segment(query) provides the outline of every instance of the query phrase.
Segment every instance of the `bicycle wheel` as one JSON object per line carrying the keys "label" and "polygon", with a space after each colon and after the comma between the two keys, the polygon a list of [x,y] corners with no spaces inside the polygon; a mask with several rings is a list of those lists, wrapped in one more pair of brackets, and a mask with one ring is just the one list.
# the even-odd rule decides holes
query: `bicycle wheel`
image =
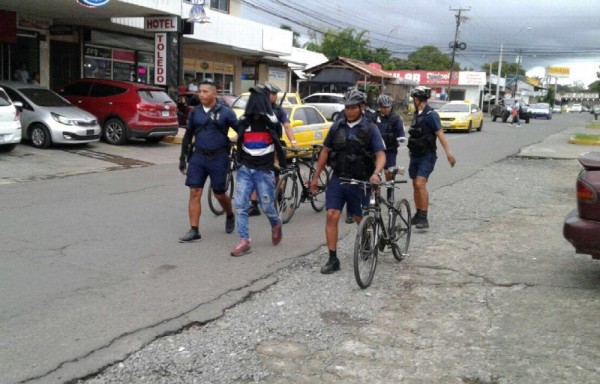
{"label": "bicycle wheel", "polygon": [[[325,202],[326,190],[330,177],[329,169],[324,169],[319,176],[317,192],[310,196],[310,202],[312,207],[316,212],[320,212],[324,209],[326,201]],[[315,169],[311,167],[310,169],[308,181],[310,182],[313,177]]]}
{"label": "bicycle wheel", "polygon": [[390,223],[390,233],[392,237],[391,247],[394,257],[399,261],[403,260],[408,255],[408,251],[411,234],[411,212],[409,203],[406,199],[402,199],[396,203],[392,216],[392,223]]}
{"label": "bicycle wheel", "polygon": [[[209,187],[207,195],[208,204],[211,211],[214,215],[218,216],[223,215],[224,211],[219,202],[214,195],[212,188],[212,183],[209,183]],[[233,172],[229,171],[226,177],[226,194],[231,198],[233,198],[234,190],[234,177]]]}
{"label": "bicycle wheel", "polygon": [[359,286],[363,289],[367,288],[371,284],[376,268],[377,263],[378,249],[376,243],[376,223],[373,216],[365,215],[358,226],[354,249],[354,272],[355,278]]}
{"label": "bicycle wheel", "polygon": [[296,178],[294,174],[289,173],[281,176],[276,189],[276,194],[277,204],[276,202],[277,211],[283,223],[289,222],[294,214],[298,201],[298,186],[296,182]]}

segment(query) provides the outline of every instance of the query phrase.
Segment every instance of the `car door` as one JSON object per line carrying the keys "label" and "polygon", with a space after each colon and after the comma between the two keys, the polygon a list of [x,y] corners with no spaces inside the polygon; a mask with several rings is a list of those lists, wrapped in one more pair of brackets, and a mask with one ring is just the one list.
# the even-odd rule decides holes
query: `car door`
{"label": "car door", "polygon": [[473,121],[473,128],[477,128],[481,126],[483,118],[482,112],[479,109],[477,105],[473,104],[471,104],[471,113]]}

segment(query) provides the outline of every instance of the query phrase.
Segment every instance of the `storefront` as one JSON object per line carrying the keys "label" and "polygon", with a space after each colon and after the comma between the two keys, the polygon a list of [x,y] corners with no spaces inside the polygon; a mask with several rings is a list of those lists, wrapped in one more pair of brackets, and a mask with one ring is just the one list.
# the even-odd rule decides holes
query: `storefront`
{"label": "storefront", "polygon": [[480,96],[486,83],[486,72],[474,72],[466,71],[454,72],[450,86],[450,96],[448,93],[449,80],[450,76],[449,71],[429,71],[407,70],[400,70],[398,71],[385,71],[398,79],[412,80],[419,84],[432,88],[432,98],[444,100],[469,100],[477,104],[480,102]]}
{"label": "storefront", "polygon": [[210,80],[215,84],[219,93],[234,93],[234,70],[235,66],[233,62],[210,61],[208,60],[188,58],[184,58],[183,68],[184,72],[184,79],[186,88],[195,79],[200,82],[204,80]]}

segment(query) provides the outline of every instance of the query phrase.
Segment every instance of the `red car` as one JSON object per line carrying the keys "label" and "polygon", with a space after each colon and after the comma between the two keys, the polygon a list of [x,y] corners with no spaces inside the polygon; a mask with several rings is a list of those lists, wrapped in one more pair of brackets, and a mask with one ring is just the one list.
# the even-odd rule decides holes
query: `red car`
{"label": "red car", "polygon": [[587,254],[591,255],[594,259],[600,259],[600,152],[590,152],[584,154],[580,157],[579,161],[584,168],[579,174],[576,184],[577,200],[577,208],[568,214],[564,221],[563,232],[564,237],[574,246],[577,253]]}
{"label": "red car", "polygon": [[177,135],[178,129],[177,108],[175,103],[162,88],[141,83],[122,81],[88,78],[78,80],[60,89],[58,93],[76,106],[85,110],[96,116],[102,129],[102,137],[108,144],[123,145],[131,138],[142,138],[150,142],[157,142],[166,136]]}

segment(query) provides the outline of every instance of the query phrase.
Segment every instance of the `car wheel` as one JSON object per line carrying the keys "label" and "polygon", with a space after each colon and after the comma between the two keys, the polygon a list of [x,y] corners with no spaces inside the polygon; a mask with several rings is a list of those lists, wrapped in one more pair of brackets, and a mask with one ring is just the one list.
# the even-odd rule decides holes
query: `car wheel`
{"label": "car wheel", "polygon": [[480,125],[477,129],[477,131],[481,132],[480,131],[482,130],[484,122],[483,123],[483,119],[482,118]]}
{"label": "car wheel", "polygon": [[339,113],[340,112],[337,112],[333,113],[331,117],[331,121],[336,121],[338,119]]}
{"label": "car wheel", "polygon": [[495,115],[492,116],[492,121],[495,122],[496,122],[497,118],[497,116]]}
{"label": "car wheel", "polygon": [[530,116],[527,116],[525,120],[526,124],[529,124],[530,122]]}
{"label": "car wheel", "polygon": [[146,137],[145,140],[146,142],[151,143],[160,143],[158,142],[162,141],[163,137],[159,136],[160,137],[153,136],[151,137]]}
{"label": "car wheel", "polygon": [[471,133],[473,129],[472,125],[472,121],[470,121],[467,129],[467,133]]}
{"label": "car wheel", "polygon": [[111,118],[106,121],[103,131],[103,136],[105,141],[110,144],[117,145],[124,145],[127,141],[127,129],[124,123],[120,119],[116,118]]}
{"label": "car wheel", "polygon": [[36,124],[31,128],[29,137],[31,141],[31,145],[36,148],[44,149],[49,147],[51,143],[51,139],[50,134],[48,130],[44,125],[40,124]]}
{"label": "car wheel", "polygon": [[16,146],[16,144],[9,144],[5,145],[0,145],[0,152],[2,153],[6,153],[12,151]]}
{"label": "car wheel", "polygon": [[507,122],[509,115],[503,115],[502,118],[502,122],[505,123]]}

